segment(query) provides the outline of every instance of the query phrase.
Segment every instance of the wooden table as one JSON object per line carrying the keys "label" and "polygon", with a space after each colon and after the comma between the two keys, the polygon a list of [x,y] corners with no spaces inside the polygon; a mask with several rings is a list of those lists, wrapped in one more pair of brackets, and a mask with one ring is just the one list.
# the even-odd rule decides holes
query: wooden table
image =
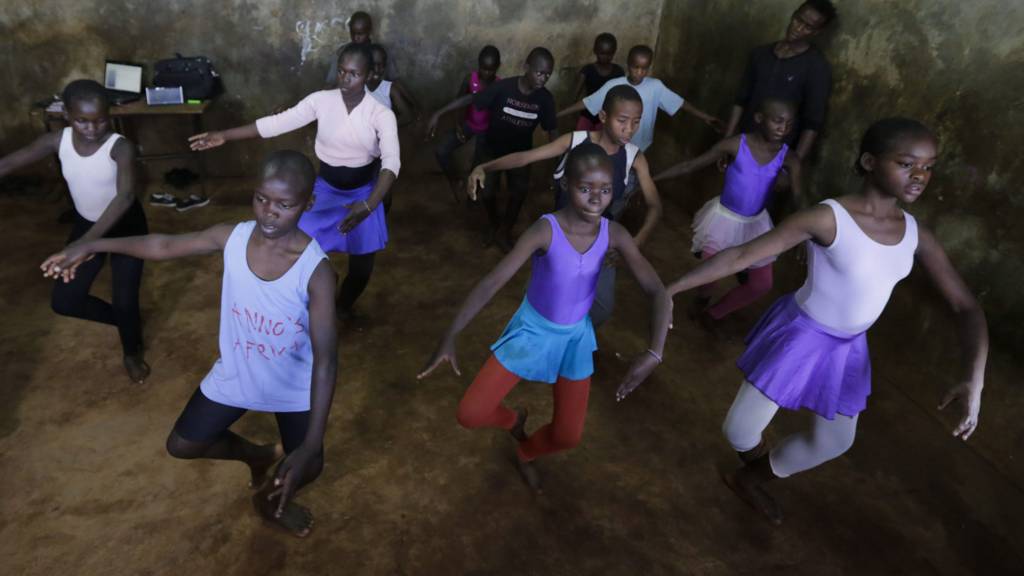
{"label": "wooden table", "polygon": [[[137,143],[137,128],[135,120],[140,117],[165,116],[186,116],[190,118],[193,133],[204,132],[202,118],[210,104],[209,100],[196,104],[165,105],[149,106],[143,98],[123,105],[111,106],[110,113],[115,131]],[[151,154],[141,154],[137,159],[142,162],[184,158],[195,160],[198,170],[201,193],[206,196],[206,170],[205,155],[199,152],[189,150]],[[46,130],[51,132],[54,123],[59,123],[62,128],[65,124],[62,112],[52,112],[37,108],[32,111],[32,115],[42,115],[42,121]]]}

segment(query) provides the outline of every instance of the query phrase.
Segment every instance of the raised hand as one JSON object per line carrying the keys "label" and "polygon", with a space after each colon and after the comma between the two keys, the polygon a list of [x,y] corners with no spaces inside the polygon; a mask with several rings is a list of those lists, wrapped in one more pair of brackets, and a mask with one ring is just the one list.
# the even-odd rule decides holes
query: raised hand
{"label": "raised hand", "polygon": [[418,381],[428,376],[439,366],[444,362],[448,362],[457,376],[462,376],[457,364],[455,345],[451,339],[446,338],[441,343],[425,367],[417,376]]}
{"label": "raised hand", "polygon": [[478,188],[483,190],[486,176],[484,171],[479,165],[473,169],[468,178],[467,185],[467,194],[471,200],[476,201]]}
{"label": "raised hand", "polygon": [[222,131],[214,131],[212,132],[206,132],[188,137],[191,150],[198,151],[206,150],[221,146],[227,141]]}
{"label": "raised hand", "polygon": [[654,355],[646,351],[636,358],[632,364],[627,374],[618,388],[616,392],[616,400],[620,401],[624,399],[640,385],[653,371],[660,363]]}
{"label": "raised hand", "polygon": [[962,412],[962,416],[957,426],[952,435],[966,441],[973,433],[978,426],[981,400],[981,386],[977,386],[968,381],[963,381],[949,389],[938,406],[939,411],[955,401],[960,401]]}
{"label": "raised hand", "polygon": [[39,267],[43,271],[44,277],[56,279],[61,278],[67,283],[74,279],[77,268],[80,264],[91,259],[95,255],[84,244],[73,242],[64,248],[64,250],[50,256]]}

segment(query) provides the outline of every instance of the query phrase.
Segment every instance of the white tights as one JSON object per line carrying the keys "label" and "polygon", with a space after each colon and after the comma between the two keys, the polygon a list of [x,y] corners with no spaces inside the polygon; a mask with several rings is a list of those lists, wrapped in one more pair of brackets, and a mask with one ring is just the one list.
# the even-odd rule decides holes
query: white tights
{"label": "white tights", "polygon": [[[852,417],[836,414],[833,421],[814,414],[812,429],[783,438],[771,451],[769,457],[772,470],[777,477],[785,477],[817,466],[842,454],[852,446],[856,432],[857,416]],[[740,388],[723,424],[723,433],[736,451],[743,452],[751,450],[760,444],[763,432],[780,407],[748,382],[744,381]]]}

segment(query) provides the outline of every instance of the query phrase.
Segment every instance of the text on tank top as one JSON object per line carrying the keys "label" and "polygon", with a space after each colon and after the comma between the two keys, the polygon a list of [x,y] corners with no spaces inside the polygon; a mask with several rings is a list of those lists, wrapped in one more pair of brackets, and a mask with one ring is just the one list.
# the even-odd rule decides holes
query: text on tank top
{"label": "text on tank top", "polygon": [[737,155],[726,171],[724,187],[720,199],[721,204],[733,212],[748,217],[755,216],[766,208],[775,180],[783,166],[788,147],[784,144],[772,160],[764,165],[759,164],[747,145],[745,134],[741,134],[739,147]]}
{"label": "text on tank top", "polygon": [[533,308],[550,321],[558,324],[571,325],[581,320],[588,314],[595,295],[597,281],[605,255],[609,247],[608,220],[601,217],[599,233],[586,252],[580,253],[571,243],[564,233],[554,214],[549,213],[542,216],[551,225],[551,240],[547,251],[542,254],[536,252],[532,258],[532,270],[527,292],[527,299]]}
{"label": "text on tank top", "polygon": [[62,174],[66,181],[76,210],[86,220],[96,222],[117,194],[117,164],[111,157],[111,151],[116,141],[122,137],[114,132],[94,153],[88,156],[82,156],[74,149],[72,128],[66,127],[62,131],[58,154],[61,165]]}
{"label": "text on tank top", "polygon": [[912,267],[918,241],[917,223],[913,216],[904,211],[905,229],[903,238],[895,245],[880,244],[869,237],[840,203],[832,198],[821,202],[831,207],[836,223],[836,236],[829,246],[822,246],[812,241],[807,241],[807,278],[795,297],[798,304],[814,320],[831,329],[850,334],[857,334],[865,331],[876,321],[884,309],[896,284],[908,275]]}
{"label": "text on tank top", "polygon": [[219,343],[220,356],[201,385],[203,393],[210,399],[223,404],[255,410],[287,412],[308,410],[312,371],[313,355],[309,333],[309,304],[308,283],[315,269],[326,256],[315,239],[311,240],[302,253],[283,275],[272,281],[263,280],[253,273],[248,263],[247,247],[256,225],[255,220],[236,224],[224,248]]}

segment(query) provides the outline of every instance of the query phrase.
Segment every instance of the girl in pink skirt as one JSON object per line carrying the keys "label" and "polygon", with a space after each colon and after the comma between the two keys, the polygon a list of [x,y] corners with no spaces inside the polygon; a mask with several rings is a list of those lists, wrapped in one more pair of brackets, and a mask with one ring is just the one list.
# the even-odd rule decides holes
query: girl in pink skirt
{"label": "girl in pink skirt", "polygon": [[[668,169],[655,177],[655,181],[683,175],[713,164],[725,155],[733,158],[725,174],[725,184],[721,195],[710,200],[694,217],[692,252],[706,260],[722,250],[746,243],[771,230],[772,221],[766,209],[777,177],[784,168],[790,172],[795,197],[801,197],[800,162],[796,154],[790,154],[784,141],[793,128],[795,109],[791,102],[765,99],[754,117],[758,130],[724,139],[702,155]],[[701,286],[694,307],[694,316],[700,315],[702,320],[719,320],[728,314],[753,302],[768,292],[772,288],[774,256],[753,263],[738,275],[741,283],[709,307],[714,282]]]}

